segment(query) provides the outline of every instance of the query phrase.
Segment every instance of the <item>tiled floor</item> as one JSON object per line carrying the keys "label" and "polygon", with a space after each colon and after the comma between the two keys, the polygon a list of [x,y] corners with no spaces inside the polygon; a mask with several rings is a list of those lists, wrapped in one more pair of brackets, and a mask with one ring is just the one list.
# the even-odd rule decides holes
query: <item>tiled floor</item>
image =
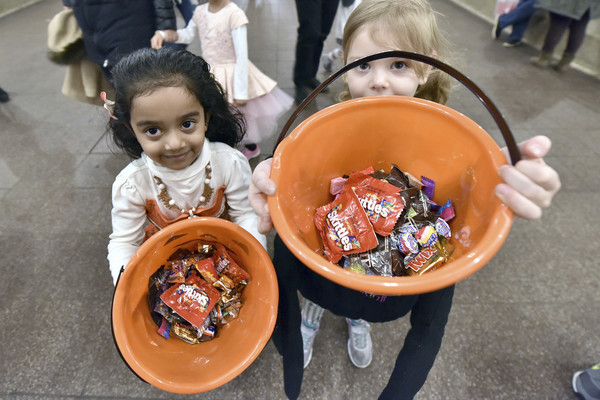
{"label": "tiled floor", "polygon": [[[61,8],[60,0],[47,0],[0,19],[0,85],[13,97],[9,103],[0,104],[0,253],[2,258],[0,288],[2,319],[0,331],[0,399],[130,399],[187,398],[210,399],[283,399],[281,360],[271,343],[245,372],[221,388],[195,396],[174,396],[139,381],[121,361],[112,343],[109,313],[113,288],[105,257],[110,224],[110,187],[114,177],[127,162],[124,156],[112,154],[103,134],[107,118],[101,108],[80,104],[59,94],[64,70],[45,59],[46,21]],[[599,80],[572,70],[560,75],[550,70],[538,70],[527,63],[535,51],[527,46],[508,50],[490,39],[491,26],[448,1],[432,0],[432,4],[443,16],[439,19],[456,47],[458,66],[483,88],[503,111],[518,140],[538,134],[548,135],[555,144],[548,162],[561,173],[563,188],[540,222],[516,221],[504,247],[490,264],[458,285],[442,349],[418,399],[571,399],[571,374],[600,360],[600,273],[597,240],[600,223],[596,202],[600,202],[598,164],[600,149]],[[385,384],[407,328],[407,319],[374,326],[373,334],[375,357],[372,365],[363,371],[352,367],[346,354],[345,321],[326,313],[316,342],[313,360],[305,374],[301,399],[375,399]],[[292,95],[291,72],[297,22],[293,0],[249,0],[250,58]],[[496,137],[497,130],[484,108],[465,89],[457,89],[449,105],[464,112]],[[331,95],[317,99],[318,108],[332,103]]]}

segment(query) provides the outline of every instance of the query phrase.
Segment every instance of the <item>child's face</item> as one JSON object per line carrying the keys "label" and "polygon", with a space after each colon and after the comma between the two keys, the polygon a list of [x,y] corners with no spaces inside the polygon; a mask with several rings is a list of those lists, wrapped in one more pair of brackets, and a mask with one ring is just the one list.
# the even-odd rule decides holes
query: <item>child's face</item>
{"label": "child's face", "polygon": [[[352,98],[368,96],[380,96],[391,95],[414,96],[418,86],[426,82],[426,77],[420,78],[406,60],[397,58],[385,58],[360,65],[346,73],[346,80]],[[382,46],[374,41],[368,29],[361,28],[356,31],[348,49],[347,61],[351,62],[374,53],[398,49]]]}
{"label": "child's face", "polygon": [[137,97],[133,99],[131,109],[131,125],[137,139],[146,155],[155,162],[162,166],[175,170],[183,169],[193,163],[201,152],[203,147],[208,121],[205,117],[204,109],[197,99],[185,89],[181,87],[162,87],[147,95]]}

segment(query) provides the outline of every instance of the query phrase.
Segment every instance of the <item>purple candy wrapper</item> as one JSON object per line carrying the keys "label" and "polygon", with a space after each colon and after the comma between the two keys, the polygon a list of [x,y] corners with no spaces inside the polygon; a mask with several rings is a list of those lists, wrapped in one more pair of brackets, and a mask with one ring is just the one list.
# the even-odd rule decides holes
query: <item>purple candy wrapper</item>
{"label": "purple candy wrapper", "polygon": [[159,327],[158,332],[159,334],[167,339],[169,339],[170,333],[170,327],[171,325],[163,316],[160,328]]}
{"label": "purple candy wrapper", "polygon": [[421,176],[421,181],[424,185],[422,189],[425,194],[427,195],[429,199],[433,200],[435,188],[435,181],[424,176]]}
{"label": "purple candy wrapper", "polygon": [[452,204],[449,199],[448,199],[445,204],[441,207],[437,213],[437,215],[438,215],[446,221],[448,221],[455,217],[455,212]]}

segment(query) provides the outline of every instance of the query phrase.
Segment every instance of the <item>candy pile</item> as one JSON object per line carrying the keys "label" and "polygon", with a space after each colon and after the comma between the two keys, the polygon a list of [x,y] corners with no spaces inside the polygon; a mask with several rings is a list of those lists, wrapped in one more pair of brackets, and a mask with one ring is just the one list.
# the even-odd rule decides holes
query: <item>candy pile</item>
{"label": "candy pile", "polygon": [[392,165],[390,173],[380,170],[375,172],[372,167],[352,173],[347,177],[334,178],[330,183],[330,193],[336,197],[334,201],[317,209],[314,218],[314,222],[323,242],[324,252],[330,261],[358,273],[392,276],[419,275],[436,269],[450,258],[454,247],[447,241],[451,236],[451,230],[447,222],[455,216],[453,207],[449,200],[442,206],[432,201],[436,182],[423,176],[420,181],[407,173],[403,173],[396,165]]}
{"label": "candy pile", "polygon": [[171,331],[182,340],[193,344],[213,339],[216,335],[219,327],[236,318],[242,306],[241,294],[251,276],[235,262],[223,245],[198,244],[197,252],[192,253],[186,250],[179,250],[169,258],[168,263],[160,267],[149,279],[149,291],[148,300],[153,320],[159,327],[158,333],[168,339]]}

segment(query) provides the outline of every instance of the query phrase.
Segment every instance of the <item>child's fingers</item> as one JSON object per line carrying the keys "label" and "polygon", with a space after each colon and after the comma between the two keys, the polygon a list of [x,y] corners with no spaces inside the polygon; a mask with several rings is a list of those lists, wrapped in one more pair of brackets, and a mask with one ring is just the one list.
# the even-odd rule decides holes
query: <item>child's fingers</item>
{"label": "child's fingers", "polygon": [[267,199],[268,195],[273,195],[276,191],[276,185],[270,178],[270,174],[272,163],[272,159],[267,159],[258,164],[253,172],[248,195],[250,203],[253,208],[259,217],[258,229],[260,233],[268,233],[272,228],[272,223],[268,206]]}
{"label": "child's fingers", "polygon": [[519,144],[519,149],[524,159],[528,159],[541,158],[545,157],[551,149],[552,144],[551,140],[547,137],[542,135],[538,135],[527,140]]}
{"label": "child's fingers", "polygon": [[[546,156],[550,150],[552,145],[551,140],[547,137],[542,135],[538,135],[529,139],[518,144],[519,152],[521,153],[522,159],[529,159],[542,158]],[[502,150],[507,160],[511,160],[510,159],[507,147],[503,147]]]}
{"label": "child's fingers", "polygon": [[270,217],[259,217],[258,229],[259,233],[266,234],[270,232],[273,226]]}
{"label": "child's fingers", "polygon": [[548,166],[540,160],[521,160],[515,167],[506,165],[499,168],[499,174],[504,181],[517,192],[537,205],[542,208],[546,208],[550,206],[553,197],[560,187],[560,181],[555,170]]}
{"label": "child's fingers", "polygon": [[507,184],[500,184],[495,187],[495,192],[498,198],[505,204],[518,216],[527,219],[532,220],[541,218],[542,214],[542,209],[536,204],[522,195],[513,188]]}
{"label": "child's fingers", "polygon": [[255,185],[259,192],[261,192],[267,195],[271,195],[275,194],[276,190],[276,186],[274,182],[270,179],[270,174],[272,163],[272,159],[267,159],[258,164],[255,169],[252,175],[252,183]]}

